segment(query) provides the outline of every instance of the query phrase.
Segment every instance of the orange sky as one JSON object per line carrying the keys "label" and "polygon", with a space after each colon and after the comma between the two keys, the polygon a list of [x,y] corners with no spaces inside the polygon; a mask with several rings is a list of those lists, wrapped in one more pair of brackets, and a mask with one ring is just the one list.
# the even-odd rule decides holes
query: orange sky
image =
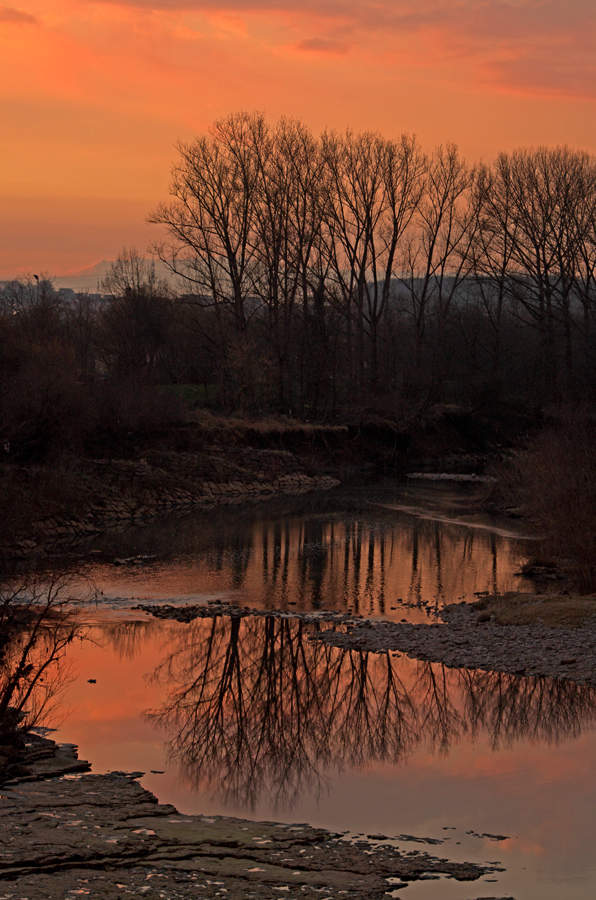
{"label": "orange sky", "polygon": [[317,131],[328,127],[378,130],[390,136],[415,132],[426,149],[452,139],[471,160],[520,145],[567,143],[596,153],[596,66],[593,49],[596,32],[596,13],[590,0],[322,0],[16,0],[18,6],[0,5],[0,91],[3,164],[0,168],[0,279],[24,270],[60,274],[116,255],[123,246],[136,245],[142,252],[156,233],[143,220],[149,209],[166,196],[175,140],[191,138],[218,117],[236,110],[264,110],[272,122],[282,114],[301,118]]}

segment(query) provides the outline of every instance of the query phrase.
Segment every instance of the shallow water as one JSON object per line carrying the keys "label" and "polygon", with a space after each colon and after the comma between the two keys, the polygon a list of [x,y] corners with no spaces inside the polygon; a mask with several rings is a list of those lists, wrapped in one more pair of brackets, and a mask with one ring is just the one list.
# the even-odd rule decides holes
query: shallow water
{"label": "shallow water", "polygon": [[[70,656],[79,671],[65,698],[72,710],[56,736],[79,744],[81,757],[92,759],[94,772],[118,769],[146,771],[141,783],[184,813],[222,814],[289,822],[306,822],[339,831],[388,836],[405,850],[422,849],[448,859],[502,863],[506,870],[473,886],[443,881],[410,885],[406,896],[452,900],[490,896],[588,899],[596,890],[593,837],[596,820],[596,786],[593,771],[596,748],[596,691],[566,682],[448,669],[393,654],[366,654],[339,651],[308,640],[315,626],[293,618],[200,619],[188,624],[154,620],[117,622],[110,616],[92,627],[87,640],[76,643]],[[398,837],[406,835],[445,842],[423,845]]]}
{"label": "shallow water", "polygon": [[[472,598],[475,591],[533,590],[526,580],[514,576],[527,553],[528,541],[520,541],[513,522],[478,513],[474,505],[487,491],[486,486],[406,485],[385,482],[241,508],[225,507],[122,532],[95,547],[95,557],[87,557],[82,567],[102,591],[100,605],[119,608],[136,604],[138,600],[201,603],[217,598],[260,609],[351,611],[365,616],[424,621],[434,617],[443,604]],[[130,561],[116,567],[112,561],[123,558]]]}
{"label": "shallow water", "polygon": [[[509,524],[474,512],[477,487],[454,490],[445,485],[404,488],[383,484],[249,508],[218,510],[109,538],[85,566],[104,592],[99,606],[87,607],[88,637],[71,645],[70,659],[77,672],[65,692],[58,740],[75,741],[96,772],[118,769],[146,771],[141,783],[184,813],[223,814],[317,825],[340,831],[388,836],[405,850],[418,849],[449,859],[502,863],[506,870],[469,885],[443,880],[414,883],[398,893],[416,900],[472,900],[478,896],[582,900],[596,896],[596,868],[592,842],[596,824],[596,691],[564,682],[444,668],[393,654],[364,654],[327,648],[311,640],[314,630],[333,626],[287,617],[207,618],[183,625],[131,610],[140,599],[201,603],[215,597],[266,609],[302,610],[333,609],[413,621],[433,620],[443,603],[472,598],[475,591],[524,587],[515,574],[528,549]],[[113,566],[110,559],[156,555],[144,565]],[[442,842],[419,844],[412,837]]]}

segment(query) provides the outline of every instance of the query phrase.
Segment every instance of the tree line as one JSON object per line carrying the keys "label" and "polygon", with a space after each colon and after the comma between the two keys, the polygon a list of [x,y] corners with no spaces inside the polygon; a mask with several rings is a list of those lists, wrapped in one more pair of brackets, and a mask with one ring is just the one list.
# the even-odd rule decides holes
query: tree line
{"label": "tree line", "polygon": [[172,169],[171,201],[155,208],[149,220],[166,227],[168,238],[152,248],[184,287],[197,331],[211,353],[222,396],[232,403],[258,401],[317,412],[353,405],[397,406],[407,398],[479,403],[503,399],[545,403],[593,393],[596,241],[596,161],[587,154],[564,147],[525,149],[500,154],[492,164],[469,165],[452,144],[424,154],[415,138],[405,135],[395,141],[376,133],[326,132],[317,137],[301,122],[283,119],[271,127],[262,115],[238,113],[216,122],[208,134],[178,145],[178,160]]}
{"label": "tree line", "polygon": [[[175,398],[159,387],[171,380],[165,364],[168,341],[175,341],[175,320],[170,296],[159,288],[150,267],[135,252],[123,254],[108,279],[115,293],[104,300],[101,295],[77,294],[57,290],[48,277],[16,279],[0,287],[0,461],[36,462],[54,454],[95,452],[122,444],[124,436],[177,421],[180,411]],[[122,270],[126,272],[126,286],[116,286]]]}
{"label": "tree line", "polygon": [[174,413],[171,401],[160,401],[154,385],[178,385],[180,393],[221,410],[278,411],[319,419],[349,412],[372,410],[400,417],[435,403],[462,404],[472,409],[493,410],[503,404],[530,407],[596,399],[596,160],[586,153],[566,147],[523,149],[501,154],[491,163],[468,164],[453,144],[425,153],[413,136],[390,139],[377,133],[325,132],[317,137],[304,123],[286,118],[271,126],[260,113],[236,113],[216,122],[209,132],[179,146],[168,201],[154,209],[148,220],[161,225],[166,237],[151,250],[171,276],[164,281],[136,250],[123,250],[102,285],[103,295],[64,296],[47,278],[14,280],[0,288],[0,439],[15,442],[37,414],[45,429],[58,428],[69,407],[80,407],[80,415],[131,425],[162,403],[164,417]]}

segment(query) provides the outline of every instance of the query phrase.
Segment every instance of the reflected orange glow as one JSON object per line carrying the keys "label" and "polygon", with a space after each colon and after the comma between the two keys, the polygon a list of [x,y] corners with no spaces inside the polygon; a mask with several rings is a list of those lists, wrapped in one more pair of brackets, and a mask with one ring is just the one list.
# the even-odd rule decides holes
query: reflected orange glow
{"label": "reflected orange glow", "polygon": [[152,598],[158,599],[181,598],[197,603],[218,595],[242,606],[303,611],[323,609],[401,620],[428,621],[444,603],[473,598],[474,591],[532,590],[532,585],[516,576],[525,549],[514,539],[493,531],[415,516],[375,504],[372,519],[365,513],[336,515],[333,511],[299,514],[289,505],[286,515],[273,514],[231,518],[225,509],[148,528],[115,553],[126,557],[140,551],[134,540],[142,540],[143,553],[158,554],[155,562],[141,568],[133,566],[92,565],[87,572],[107,597]]}
{"label": "reflected orange glow", "polygon": [[[433,0],[383,0],[379,3],[357,0],[341,4],[308,0],[228,0],[222,4],[199,0],[118,0],[107,2],[18,0],[17,5],[0,5],[0,91],[5,160],[1,176],[0,197],[90,200],[109,196],[122,202],[142,201],[145,211],[164,198],[175,140],[191,138],[218,117],[238,109],[264,109],[272,121],[284,114],[301,118],[317,132],[325,127],[379,130],[391,136],[416,132],[425,148],[455,140],[468,158],[491,157],[499,150],[521,145],[565,143],[596,151],[595,101],[596,71],[593,62],[594,12],[581,0],[568,3],[501,2],[444,4]],[[85,241],[64,251],[64,261],[43,238],[26,241],[0,258],[0,278],[24,266],[57,273],[117,255],[123,241],[116,210],[111,218],[114,234],[90,230]],[[1,247],[9,227],[3,217]]]}
{"label": "reflected orange glow", "polygon": [[[554,872],[590,873],[593,855],[594,794],[591,770],[596,741],[594,692],[591,688],[530,678],[446,670],[440,666],[384,655],[348,654],[308,641],[308,626],[301,638],[297,620],[243,619],[234,640],[232,619],[224,617],[185,624],[147,619],[137,623],[104,621],[91,634],[98,643],[74,645],[72,655],[80,674],[69,690],[68,700],[75,709],[56,737],[79,742],[81,756],[92,760],[94,771],[121,769],[147,771],[143,782],[164,802],[172,802],[183,812],[251,816],[250,797],[233,799],[229,794],[236,760],[258,764],[264,746],[250,746],[251,735],[262,733],[263,722],[275,726],[265,765],[253,817],[290,821],[309,821],[331,829],[426,835],[469,843],[458,851],[468,859],[472,843],[481,860],[499,859],[510,870],[515,867],[518,888],[525,878],[552,879]],[[322,792],[306,777],[293,809],[273,808],[263,789],[286,753],[293,764],[302,756],[294,741],[300,740],[312,767],[326,776]],[[224,743],[201,742],[193,749],[192,736],[202,721],[216,735],[221,724]],[[240,683],[224,674],[237,650],[246,706],[237,703]],[[454,856],[454,842],[441,848],[440,856]],[[494,842],[482,832],[511,836]],[[495,748],[494,733],[504,728],[503,739]],[[190,766],[196,750],[202,763],[194,770]],[[158,717],[141,715],[152,708]],[[318,738],[306,749],[308,736]],[[525,892],[533,897],[533,881]],[[163,745],[170,740],[169,757]],[[540,896],[557,897],[546,890]]]}

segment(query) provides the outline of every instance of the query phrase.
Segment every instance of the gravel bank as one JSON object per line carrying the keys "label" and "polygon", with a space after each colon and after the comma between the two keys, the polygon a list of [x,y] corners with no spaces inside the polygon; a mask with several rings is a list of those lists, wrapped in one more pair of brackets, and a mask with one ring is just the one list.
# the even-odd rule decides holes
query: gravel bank
{"label": "gravel bank", "polygon": [[449,667],[497,671],[517,675],[549,676],[554,678],[571,680],[580,684],[596,685],[596,621],[578,628],[551,627],[539,624],[527,625],[502,625],[483,620],[483,615],[470,604],[461,603],[446,607],[442,615],[445,624],[399,624],[375,620],[357,620],[349,623],[347,633],[325,630],[314,635],[313,639],[341,648],[374,652],[398,651],[416,659],[442,663]]}
{"label": "gravel bank", "polygon": [[247,616],[296,618],[309,623],[326,623],[337,626],[314,632],[309,638],[339,648],[371,652],[397,651],[419,660],[442,663],[449,667],[494,671],[523,676],[546,676],[596,686],[596,620],[577,628],[551,627],[542,624],[522,625],[503,625],[484,620],[482,611],[467,603],[453,604],[442,610],[443,623],[422,624],[396,623],[375,619],[363,619],[347,614],[328,612],[307,613],[270,611],[236,607],[224,602],[211,602],[206,606],[139,605],[135,607],[159,618],[188,622],[194,619],[220,616],[243,617]]}

